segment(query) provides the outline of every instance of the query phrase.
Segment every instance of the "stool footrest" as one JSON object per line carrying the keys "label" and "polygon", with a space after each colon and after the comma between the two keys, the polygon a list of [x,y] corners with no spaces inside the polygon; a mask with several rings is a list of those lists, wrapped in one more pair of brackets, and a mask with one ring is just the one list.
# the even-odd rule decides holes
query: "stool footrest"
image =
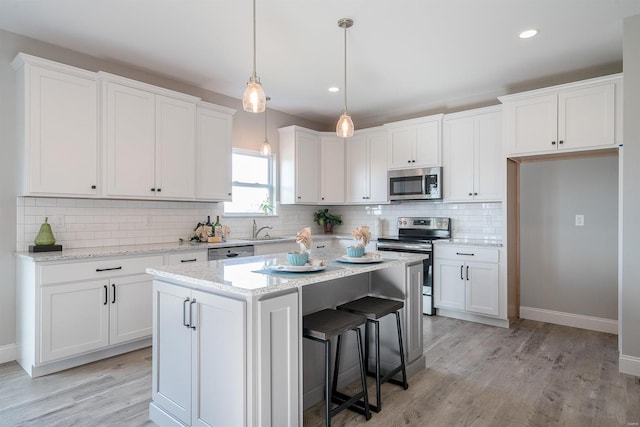
{"label": "stool footrest", "polygon": [[[401,365],[386,373],[380,377],[380,384],[387,382],[397,385],[402,386],[405,390],[408,389],[409,385],[403,381],[391,377],[401,372],[402,372],[402,365]],[[366,374],[371,377],[376,378],[376,373],[373,371],[368,371]]]}
{"label": "stool footrest", "polygon": [[364,395],[363,391],[352,396],[347,395],[343,393],[337,391],[332,393],[332,402],[340,405],[331,410],[332,416],[339,412],[343,409],[346,408],[365,416],[366,420],[369,420],[371,417],[371,413],[366,413],[365,405],[363,399]]}

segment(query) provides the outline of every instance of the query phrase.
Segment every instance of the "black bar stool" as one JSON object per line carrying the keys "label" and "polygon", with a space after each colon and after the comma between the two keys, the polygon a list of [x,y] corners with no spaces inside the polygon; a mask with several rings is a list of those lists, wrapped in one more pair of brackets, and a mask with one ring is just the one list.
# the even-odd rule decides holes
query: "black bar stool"
{"label": "black bar stool", "polygon": [[[365,368],[363,361],[362,341],[359,327],[367,322],[364,316],[331,309],[326,309],[303,316],[303,337],[325,344],[325,423],[327,427],[331,426],[331,417],[335,415],[344,409],[348,408],[363,414],[368,421],[371,417],[367,393]],[[347,395],[337,391],[337,386],[342,334],[350,330],[356,331],[362,391],[352,396]],[[337,337],[336,356],[332,383],[330,383],[331,337]],[[331,403],[339,404],[331,410]]]}
{"label": "black bar stool", "polygon": [[[380,412],[382,405],[381,393],[380,389],[382,384],[386,382],[402,386],[406,390],[409,386],[406,377],[406,371],[399,310],[404,307],[404,302],[390,299],[371,296],[367,296],[344,304],[337,307],[338,310],[364,315],[367,319],[367,324],[365,327],[365,367],[367,375],[375,377],[376,381],[376,405],[370,404],[371,409],[376,412]],[[380,369],[380,350],[379,327],[379,320],[383,317],[395,312],[397,327],[398,343],[400,358],[400,365],[399,365],[382,376]],[[373,324],[375,336],[375,372],[369,371],[369,324]],[[399,372],[402,372],[402,381],[391,378]]]}

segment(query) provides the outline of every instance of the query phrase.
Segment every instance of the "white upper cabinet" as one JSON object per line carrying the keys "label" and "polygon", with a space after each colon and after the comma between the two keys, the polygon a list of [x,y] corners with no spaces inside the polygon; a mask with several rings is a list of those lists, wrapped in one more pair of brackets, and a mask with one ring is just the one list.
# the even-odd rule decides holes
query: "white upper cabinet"
{"label": "white upper cabinet", "polygon": [[319,204],[342,204],[345,200],[345,140],[333,134],[321,134],[320,139],[320,191]]}
{"label": "white upper cabinet", "polygon": [[19,195],[46,195],[90,197],[98,194],[98,83],[96,74],[73,67],[19,53],[11,64],[17,70],[18,90],[19,175]]}
{"label": "white upper cabinet", "polygon": [[280,204],[317,204],[319,199],[320,148],[320,137],[317,132],[297,126],[291,126],[279,129],[280,173]]}
{"label": "white upper cabinet", "polygon": [[441,166],[441,130],[442,114],[385,124],[388,131],[388,169],[400,169],[437,166]]}
{"label": "white upper cabinet", "polygon": [[192,199],[195,195],[196,106],[197,98],[175,93],[102,73],[105,77],[104,86],[104,170],[107,196],[142,198]]}
{"label": "white upper cabinet", "polygon": [[501,201],[504,193],[503,179],[504,173],[502,164],[503,160],[502,141],[502,116],[501,107],[489,107],[481,109],[446,115],[444,121],[443,165],[444,181],[444,195],[445,201],[457,202],[462,201]]}
{"label": "white upper cabinet", "polygon": [[196,124],[196,199],[200,200],[225,201],[231,201],[232,195],[232,173],[231,169],[232,159],[232,144],[233,116],[236,111],[231,109],[203,102],[197,105]]}
{"label": "white upper cabinet", "polygon": [[350,203],[360,204],[379,203],[388,203],[387,188],[387,159],[386,155],[387,141],[387,132],[381,128],[372,128],[361,131],[356,131],[353,137],[346,139],[346,201]]}
{"label": "white upper cabinet", "polygon": [[498,98],[504,104],[505,138],[506,155],[537,154],[562,151],[576,151],[603,148],[612,148],[622,143],[622,75],[614,75],[518,94]]}

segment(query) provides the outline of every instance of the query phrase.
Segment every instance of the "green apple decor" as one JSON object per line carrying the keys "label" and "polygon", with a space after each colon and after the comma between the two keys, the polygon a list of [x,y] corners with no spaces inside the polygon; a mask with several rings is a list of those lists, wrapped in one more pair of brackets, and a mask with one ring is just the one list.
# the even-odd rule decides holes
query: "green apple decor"
{"label": "green apple decor", "polygon": [[51,225],[47,222],[49,217],[45,217],[45,222],[41,226],[39,232],[36,237],[34,242],[36,246],[47,246],[55,244],[55,238],[52,232]]}

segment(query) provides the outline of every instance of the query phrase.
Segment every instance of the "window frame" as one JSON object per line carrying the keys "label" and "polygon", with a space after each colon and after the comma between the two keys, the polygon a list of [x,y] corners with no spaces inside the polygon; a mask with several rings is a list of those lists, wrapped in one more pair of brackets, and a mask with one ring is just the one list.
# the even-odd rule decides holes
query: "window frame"
{"label": "window frame", "polygon": [[[276,159],[274,153],[267,156],[262,155],[259,151],[237,148],[232,148],[232,171],[233,169],[233,154],[267,159],[268,171],[268,184],[250,183],[232,180],[232,201],[223,203],[223,216],[230,217],[247,217],[262,216],[273,217],[277,216],[277,204],[275,200],[276,196],[276,176],[275,169]],[[267,190],[273,207],[273,212],[270,214],[265,214],[261,211],[251,212],[227,212],[226,209],[227,203],[233,203],[233,190],[235,187],[250,188],[263,188]]]}

